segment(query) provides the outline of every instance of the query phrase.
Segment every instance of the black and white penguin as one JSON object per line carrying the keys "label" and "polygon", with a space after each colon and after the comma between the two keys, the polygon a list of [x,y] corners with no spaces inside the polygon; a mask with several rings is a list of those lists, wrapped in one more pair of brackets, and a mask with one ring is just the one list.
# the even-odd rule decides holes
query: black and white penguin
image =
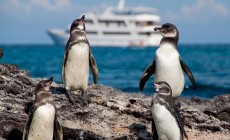
{"label": "black and white penguin", "polygon": [[196,88],[196,85],[195,80],[190,70],[186,64],[181,59],[177,49],[177,45],[179,37],[179,33],[177,29],[173,24],[167,23],[163,25],[161,26],[163,27],[157,27],[153,30],[160,32],[161,33],[163,37],[160,43],[160,46],[156,51],[155,57],[152,63],[146,69],[140,79],[139,86],[140,90],[142,91],[146,82],[150,77],[151,75],[155,74],[154,81],[155,82],[161,81],[165,81],[170,84],[170,85],[172,89],[172,96],[175,97],[180,96],[184,88],[185,84],[184,72],[187,74],[191,82],[194,89]]}
{"label": "black and white penguin", "polygon": [[88,82],[89,76],[89,67],[90,67],[93,74],[94,83],[96,84],[98,79],[98,70],[95,59],[94,58],[91,52],[89,43],[86,36],[84,18],[85,20],[85,16],[83,15],[80,19],[76,19],[72,24],[70,30],[70,37],[66,45],[64,59],[62,69],[62,79],[64,83],[64,85],[68,93],[69,98],[72,103],[76,101],[73,101],[70,94],[74,94],[74,91],[81,91],[82,95],[85,97],[87,93]]}
{"label": "black and white penguin", "polygon": [[51,84],[53,81],[53,77],[52,77],[48,80],[44,80],[39,82],[36,87],[35,92],[35,100],[33,104],[32,109],[27,120],[26,127],[25,125],[23,136],[23,140],[50,140],[54,139],[57,140],[61,140],[63,139],[63,135],[62,128],[57,119],[57,113],[56,108],[54,104],[51,88]]}
{"label": "black and white penguin", "polygon": [[188,139],[181,120],[180,115],[174,106],[174,104],[172,96],[172,91],[170,86],[167,82],[159,81],[161,82],[156,82],[154,83],[156,90],[155,88],[155,93],[152,100],[151,110],[153,119],[154,120],[152,123],[152,128],[155,128],[153,134],[153,139],[156,140],[183,140],[184,136]]}

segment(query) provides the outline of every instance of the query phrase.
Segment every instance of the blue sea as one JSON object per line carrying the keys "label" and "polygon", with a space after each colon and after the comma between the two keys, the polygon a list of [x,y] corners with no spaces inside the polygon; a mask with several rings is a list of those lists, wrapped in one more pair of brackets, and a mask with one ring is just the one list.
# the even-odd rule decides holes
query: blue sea
{"label": "blue sea", "polygon": [[[215,44],[207,45],[179,45],[178,47],[182,60],[188,65],[196,80],[197,85],[197,89],[193,90],[187,76],[186,76],[186,84],[185,89],[181,95],[185,97],[197,96],[203,98],[211,98],[214,96],[222,94],[230,93],[230,44]],[[140,76],[148,65],[152,62],[157,48],[149,47],[144,48],[138,47],[129,47],[125,48],[115,47],[112,48],[108,47],[91,47],[92,51],[97,63],[99,70],[99,79],[98,84],[114,87],[123,91],[131,93],[138,93],[140,92],[138,87]],[[64,50],[64,46],[48,45],[0,45],[0,48],[4,48],[4,55],[0,63],[9,63],[18,65],[20,69],[29,70],[31,77],[38,78],[38,77],[45,78],[53,77],[57,83],[61,83],[61,73]],[[151,77],[145,86],[143,93],[150,96],[154,91],[152,83],[153,77]],[[91,73],[89,83],[93,83]]]}

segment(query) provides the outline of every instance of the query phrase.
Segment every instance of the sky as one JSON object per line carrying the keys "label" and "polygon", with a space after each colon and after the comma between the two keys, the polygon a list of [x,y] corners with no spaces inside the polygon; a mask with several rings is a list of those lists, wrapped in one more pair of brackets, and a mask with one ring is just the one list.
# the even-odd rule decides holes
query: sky
{"label": "sky", "polygon": [[[46,0],[0,0],[0,44],[51,44],[53,43],[49,36],[47,35],[46,30],[52,28],[56,28],[67,29],[67,26],[75,19],[81,17],[82,13],[89,12],[89,11],[102,12],[107,6],[117,6],[119,0]],[[199,44],[216,43],[230,43],[230,0],[154,0],[125,0],[125,7],[143,6],[152,7],[157,9],[157,13],[161,18],[161,24],[168,22],[173,23],[179,29],[180,35],[179,43]]]}

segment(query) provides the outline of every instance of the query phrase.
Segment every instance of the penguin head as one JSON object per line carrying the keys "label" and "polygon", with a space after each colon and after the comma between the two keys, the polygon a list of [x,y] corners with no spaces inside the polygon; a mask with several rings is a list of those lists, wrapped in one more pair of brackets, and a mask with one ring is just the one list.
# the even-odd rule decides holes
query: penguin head
{"label": "penguin head", "polygon": [[51,84],[53,81],[53,77],[51,77],[51,78],[47,80],[43,80],[38,83],[35,89],[35,92],[36,96],[40,93],[42,93],[47,92],[45,93],[51,92]]}
{"label": "penguin head", "polygon": [[180,37],[179,36],[179,33],[175,25],[174,25],[170,23],[166,23],[161,26],[163,27],[158,27],[154,28],[154,31],[160,32],[161,33],[163,37],[176,38]]}
{"label": "penguin head", "polygon": [[84,19],[85,21],[85,15],[84,15],[79,19],[75,19],[77,20],[73,21],[72,25],[71,23],[70,31],[74,31],[72,30],[77,29],[85,31],[85,24]]}
{"label": "penguin head", "polygon": [[172,91],[170,86],[167,82],[163,81],[158,81],[160,82],[154,82],[155,92],[157,94],[162,96],[171,97],[172,95]]}

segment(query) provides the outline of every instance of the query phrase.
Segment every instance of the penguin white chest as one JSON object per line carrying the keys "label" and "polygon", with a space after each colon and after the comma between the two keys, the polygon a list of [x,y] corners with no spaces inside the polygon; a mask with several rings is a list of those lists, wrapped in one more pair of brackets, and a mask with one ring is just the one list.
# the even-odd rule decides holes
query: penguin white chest
{"label": "penguin white chest", "polygon": [[177,122],[175,117],[171,114],[169,110],[167,110],[167,108],[162,105],[158,104],[154,104],[152,107],[152,115],[154,119],[154,123],[155,123],[159,139],[164,140],[180,140],[181,138],[180,129]]}
{"label": "penguin white chest", "polygon": [[67,87],[71,90],[79,90],[79,88],[86,89],[87,89],[88,84],[89,70],[89,48],[88,44],[84,43],[80,43],[71,47],[71,49],[69,50],[65,67],[65,83]]}
{"label": "penguin white chest", "polygon": [[156,64],[155,76],[154,81],[156,82],[161,81],[165,81],[171,85],[173,97],[179,96],[183,90],[185,82],[184,75],[183,71],[181,67],[179,58],[180,58],[178,51],[176,49],[169,45],[164,45],[166,46],[161,46],[156,52],[155,58]]}
{"label": "penguin white chest", "polygon": [[37,108],[33,115],[33,118],[30,127],[28,138],[30,140],[42,140],[40,139],[47,140],[52,140],[53,138],[53,133],[55,114],[55,109],[53,105],[51,104],[46,104]]}

